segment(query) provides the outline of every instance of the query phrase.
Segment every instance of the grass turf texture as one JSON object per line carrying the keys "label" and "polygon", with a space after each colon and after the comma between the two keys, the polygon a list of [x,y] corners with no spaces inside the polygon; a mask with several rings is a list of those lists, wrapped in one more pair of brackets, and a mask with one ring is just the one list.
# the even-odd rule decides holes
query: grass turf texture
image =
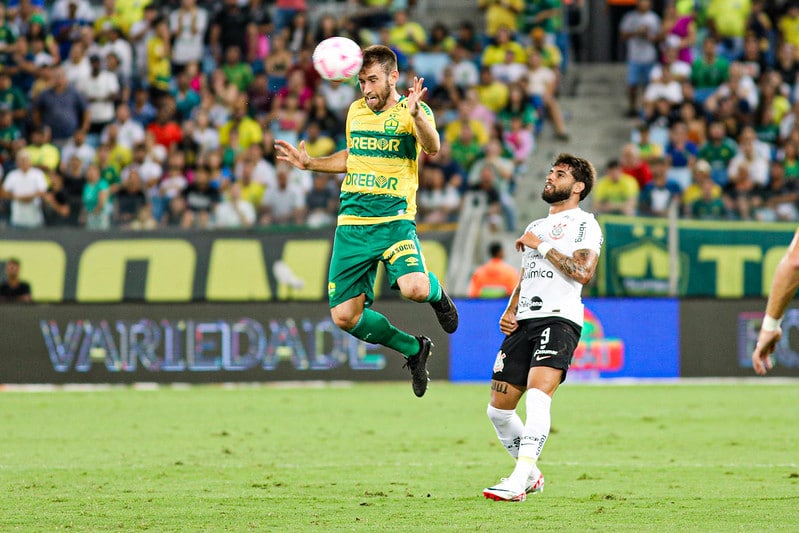
{"label": "grass turf texture", "polygon": [[164,388],[153,390],[112,389],[93,392],[0,393],[0,531],[522,531],[799,531],[799,388],[794,384],[760,384],[599,386],[566,384],[553,402],[553,430],[540,462],[547,479],[546,491],[522,504],[486,501],[480,492],[513,469],[511,460],[499,444],[486,417],[488,386],[433,383],[425,399],[414,398],[409,384],[361,384],[350,387],[292,388],[257,387],[228,389],[216,387]]}

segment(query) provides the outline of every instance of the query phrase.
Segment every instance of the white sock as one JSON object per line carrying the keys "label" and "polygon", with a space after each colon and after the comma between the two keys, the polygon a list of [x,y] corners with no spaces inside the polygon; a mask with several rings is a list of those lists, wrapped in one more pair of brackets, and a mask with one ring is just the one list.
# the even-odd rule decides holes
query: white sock
{"label": "white sock", "polygon": [[487,410],[487,415],[494,427],[498,438],[510,455],[515,459],[518,457],[521,436],[524,430],[524,425],[521,419],[518,415],[515,410],[502,410],[494,407],[489,404]]}
{"label": "white sock", "polygon": [[531,475],[539,473],[536,463],[541,453],[549,433],[551,420],[550,414],[551,398],[541,390],[533,388],[527,391],[526,400],[526,409],[527,417],[520,443],[516,468],[511,475],[511,479],[518,483],[524,484]]}

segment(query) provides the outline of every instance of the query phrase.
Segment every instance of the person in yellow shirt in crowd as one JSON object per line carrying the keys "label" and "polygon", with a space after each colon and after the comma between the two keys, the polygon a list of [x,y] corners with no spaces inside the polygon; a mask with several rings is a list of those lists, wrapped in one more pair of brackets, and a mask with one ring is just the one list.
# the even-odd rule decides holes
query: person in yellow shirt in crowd
{"label": "person in yellow shirt in crowd", "polygon": [[[711,166],[709,162],[703,159],[698,159],[694,165],[692,175],[692,182],[685,190],[682,196],[683,209],[685,216],[692,216],[692,204],[703,197],[703,184],[708,181],[712,183],[711,172]],[[717,184],[713,183],[711,187],[711,198],[722,198],[722,188]]]}
{"label": "person in yellow shirt in crowd", "polygon": [[719,54],[731,61],[735,60],[742,54],[747,22],[751,9],[751,0],[709,0],[706,11],[707,19],[706,23],[711,33],[718,40],[720,49]]}
{"label": "person in yellow shirt in crowd", "polygon": [[486,46],[481,59],[481,65],[484,67],[489,67],[496,64],[500,64],[504,62],[508,52],[513,53],[513,62],[522,64],[526,63],[527,54],[523,46],[511,39],[513,36],[510,28],[503,26],[497,32],[494,42]]}
{"label": "person in yellow shirt in crowd", "polygon": [[31,133],[31,142],[27,147],[27,151],[31,161],[32,166],[42,169],[46,175],[58,168],[60,160],[60,149],[50,142],[50,131],[48,127],[35,128]]}
{"label": "person in yellow shirt in crowd", "polygon": [[407,10],[401,9],[394,12],[394,20],[389,29],[389,42],[406,56],[411,56],[420,52],[427,42],[427,35],[422,25],[417,22],[409,20]]}
{"label": "person in yellow shirt in crowd", "polygon": [[559,78],[563,61],[563,56],[559,48],[553,44],[547,43],[546,38],[546,34],[543,28],[537,27],[530,30],[531,46],[531,50],[537,51],[541,56],[543,61],[543,65],[554,70]]}
{"label": "person in yellow shirt in crowd", "polygon": [[471,118],[471,105],[466,101],[461,101],[458,105],[458,115],[456,119],[451,121],[444,129],[444,140],[451,145],[461,136],[461,132],[466,124],[469,126],[475,138],[480,145],[484,145],[488,143],[489,139],[489,133],[482,121]]}
{"label": "person in yellow shirt in crowd", "polygon": [[230,120],[219,129],[219,141],[222,146],[228,146],[230,143],[230,136],[231,130],[235,128],[238,135],[238,147],[243,151],[253,144],[261,143],[263,139],[263,131],[258,122],[247,115],[248,109],[247,95],[243,94],[238,97],[234,103]]}
{"label": "person in yellow shirt in crowd", "polygon": [[153,104],[157,104],[162,97],[169,94],[171,77],[171,38],[167,18],[160,17],[154,21],[155,33],[147,44],[147,59],[150,100]]}
{"label": "person in yellow shirt in crowd", "polygon": [[480,71],[480,76],[478,85],[476,89],[480,103],[481,103],[494,113],[500,112],[506,106],[509,99],[509,89],[507,85],[495,79],[490,68],[483,66]]}
{"label": "person in yellow shirt in crowd", "polygon": [[778,23],[778,28],[784,42],[792,44],[799,57],[799,2],[793,1],[788,4],[787,10],[784,15],[779,18]]}
{"label": "person in yellow shirt in crowd", "polygon": [[322,132],[321,128],[318,122],[312,121],[307,124],[305,131],[305,148],[311,157],[322,157],[330,155],[336,151],[336,143],[330,136]]}
{"label": "person in yellow shirt in crowd", "polygon": [[500,28],[504,26],[511,29],[515,32],[518,28],[519,22],[519,18],[524,9],[524,0],[478,0],[478,9],[485,11],[486,29],[486,33],[491,37],[495,36]]}
{"label": "person in yellow shirt in crowd", "polygon": [[632,216],[636,214],[640,189],[638,183],[634,177],[624,173],[618,160],[608,161],[606,175],[598,179],[594,187],[593,198],[593,211],[598,214],[615,214]]}
{"label": "person in yellow shirt in crowd", "polygon": [[121,29],[126,36],[132,25],[143,18],[145,9],[153,0],[112,0],[114,4],[117,24]]}
{"label": "person in yellow shirt in crowd", "polygon": [[500,243],[494,242],[489,245],[490,260],[474,270],[469,284],[468,293],[469,298],[503,298],[512,294],[519,280],[519,271],[504,260],[504,249]]}

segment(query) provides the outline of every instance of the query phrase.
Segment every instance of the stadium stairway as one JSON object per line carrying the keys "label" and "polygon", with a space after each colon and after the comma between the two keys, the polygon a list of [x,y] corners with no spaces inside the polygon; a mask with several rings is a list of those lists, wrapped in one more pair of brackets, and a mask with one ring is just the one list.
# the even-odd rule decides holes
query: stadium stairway
{"label": "stadium stairway", "polygon": [[[546,215],[548,206],[540,197],[549,165],[560,152],[567,152],[589,159],[596,167],[598,176],[603,175],[606,163],[610,159],[619,157],[622,145],[628,140],[634,123],[624,116],[626,108],[626,66],[622,63],[602,63],[598,64],[571,64],[562,81],[559,102],[567,124],[570,140],[565,142],[555,139],[551,124],[547,122],[537,139],[537,146],[529,161],[526,174],[518,180],[516,194],[518,221],[517,227],[521,232],[530,221]],[[588,200],[581,205],[585,209],[590,209],[590,195]]]}
{"label": "stadium stairway", "polygon": [[[630,138],[633,122],[624,116],[626,109],[626,69],[625,64],[572,64],[562,80],[559,101],[571,139],[565,142],[556,139],[551,123],[547,122],[537,138],[537,145],[527,164],[527,171],[518,179],[515,194],[517,221],[515,230],[491,233],[484,227],[473,224],[460,228],[453,249],[452,264],[447,278],[455,295],[465,295],[470,272],[488,259],[487,249],[490,242],[496,241],[503,244],[506,261],[515,266],[520,264],[520,255],[514,248],[514,241],[532,220],[546,216],[549,207],[540,197],[549,166],[559,153],[566,152],[589,159],[596,167],[598,176],[603,175],[607,160],[619,157],[622,145]],[[461,221],[473,220],[476,215],[470,208]],[[583,209],[590,210],[590,198],[582,204]]]}

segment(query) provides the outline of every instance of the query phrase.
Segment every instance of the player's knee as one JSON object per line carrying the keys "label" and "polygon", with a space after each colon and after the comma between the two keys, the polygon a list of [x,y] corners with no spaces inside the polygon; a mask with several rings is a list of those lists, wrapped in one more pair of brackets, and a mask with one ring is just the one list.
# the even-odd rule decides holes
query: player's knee
{"label": "player's knee", "polygon": [[360,316],[346,310],[338,309],[331,309],[331,317],[335,325],[339,328],[345,331],[348,331],[354,328],[357,324]]}
{"label": "player's knee", "polygon": [[418,302],[424,302],[428,296],[430,290],[429,283],[426,279],[424,279],[417,282],[409,283],[402,287],[400,291],[403,297]]}

